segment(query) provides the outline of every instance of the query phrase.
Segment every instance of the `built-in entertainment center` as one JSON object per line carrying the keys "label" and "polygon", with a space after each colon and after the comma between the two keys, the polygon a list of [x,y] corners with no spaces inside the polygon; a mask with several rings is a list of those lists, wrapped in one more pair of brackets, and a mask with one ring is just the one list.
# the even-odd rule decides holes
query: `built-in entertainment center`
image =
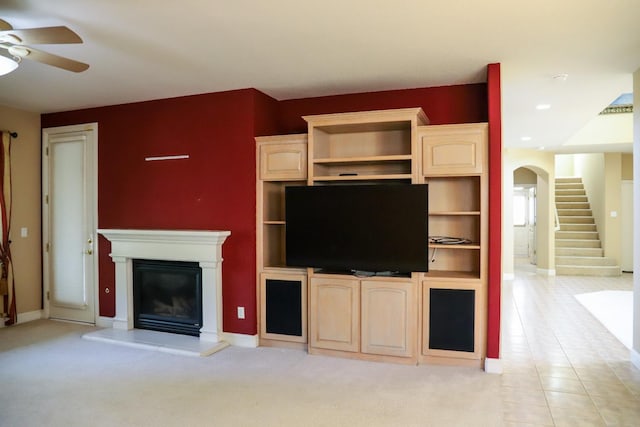
{"label": "built-in entertainment center", "polygon": [[432,125],[420,108],[402,109],[304,116],[309,128],[306,134],[257,137],[257,278],[260,345],[302,348],[310,353],[398,363],[449,363],[481,366],[485,356],[487,299],[487,123]]}

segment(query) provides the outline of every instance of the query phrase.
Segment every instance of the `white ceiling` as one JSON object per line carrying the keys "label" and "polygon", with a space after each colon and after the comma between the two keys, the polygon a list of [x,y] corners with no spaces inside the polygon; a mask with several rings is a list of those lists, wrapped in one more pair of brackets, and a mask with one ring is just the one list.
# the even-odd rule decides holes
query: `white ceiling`
{"label": "white ceiling", "polygon": [[[545,0],[531,1],[507,0],[395,0],[329,0],[310,2],[295,0],[184,0],[172,2],[149,0],[0,0],[0,17],[17,28],[65,25],[77,32],[85,42],[80,45],[42,45],[37,48],[91,64],[88,71],[77,74],[25,60],[15,72],[0,78],[0,105],[44,113],[243,88],[254,87],[279,100],[335,94],[485,82],[487,63],[502,63],[503,121],[503,142],[506,147],[554,147],[562,144],[619,95],[632,89],[632,73],[640,67],[640,0]],[[550,110],[538,111],[534,107],[540,103],[551,104]],[[552,76],[567,72],[568,80],[561,82]],[[521,136],[529,136],[532,140],[523,143]]]}

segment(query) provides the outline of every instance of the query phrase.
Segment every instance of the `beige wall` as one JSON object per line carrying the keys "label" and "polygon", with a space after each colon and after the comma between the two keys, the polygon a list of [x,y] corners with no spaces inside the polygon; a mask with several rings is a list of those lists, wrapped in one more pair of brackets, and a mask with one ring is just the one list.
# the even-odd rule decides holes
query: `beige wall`
{"label": "beige wall", "polygon": [[633,154],[623,153],[621,161],[622,161],[621,179],[624,180],[633,180]]}
{"label": "beige wall", "polygon": [[604,214],[604,229],[601,235],[602,242],[605,256],[615,258],[618,265],[620,265],[621,255],[621,224],[620,220],[621,198],[621,168],[622,164],[621,157],[621,153],[605,153],[604,157],[605,167]]}
{"label": "beige wall", "polygon": [[634,156],[633,166],[634,180],[634,205],[633,209],[634,221],[634,258],[634,309],[633,346],[631,358],[635,366],[640,368],[640,273],[640,255],[640,219],[640,68],[633,75],[634,110],[633,114],[634,132],[633,152]]}
{"label": "beige wall", "polygon": [[[18,137],[12,141],[12,163],[13,205],[10,238],[12,242],[11,248],[13,257],[15,278],[17,313],[21,314],[40,310],[42,297],[41,242],[41,159],[40,114],[33,113],[0,106],[0,129],[18,132]],[[27,237],[21,237],[21,228],[27,228]]]}
{"label": "beige wall", "polygon": [[601,238],[603,238],[605,231],[604,214],[605,216],[605,201],[604,197],[605,187],[605,162],[603,153],[590,153],[588,154],[577,154],[574,156],[575,162],[575,176],[582,178],[584,186],[590,205],[596,226]]}
{"label": "beige wall", "polygon": [[525,168],[519,168],[514,171],[514,185],[523,185],[527,184],[529,185],[533,185],[537,184],[537,174],[529,169]]}

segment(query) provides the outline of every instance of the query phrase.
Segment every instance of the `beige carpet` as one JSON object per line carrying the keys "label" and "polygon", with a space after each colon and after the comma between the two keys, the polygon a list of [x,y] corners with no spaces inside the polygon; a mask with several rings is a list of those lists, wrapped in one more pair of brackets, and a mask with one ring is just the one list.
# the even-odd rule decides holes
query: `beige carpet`
{"label": "beige carpet", "polygon": [[574,295],[576,299],[617,338],[629,349],[632,349],[633,324],[633,291],[608,290]]}
{"label": "beige carpet", "polygon": [[81,335],[95,328],[71,324],[42,320],[0,330],[0,426],[497,426],[502,425],[502,406],[500,396],[500,376],[486,374],[479,369],[435,366],[407,366],[359,361],[308,355],[302,351],[267,348],[252,349],[231,347],[209,357],[189,357],[118,346],[81,339]]}

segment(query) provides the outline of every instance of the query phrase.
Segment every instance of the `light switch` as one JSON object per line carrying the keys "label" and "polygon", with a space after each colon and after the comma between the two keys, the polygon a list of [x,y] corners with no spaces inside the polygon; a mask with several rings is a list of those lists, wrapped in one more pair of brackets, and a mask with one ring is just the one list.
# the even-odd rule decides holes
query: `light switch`
{"label": "light switch", "polygon": [[26,227],[22,227],[21,230],[21,236],[22,238],[26,238],[28,235],[28,228]]}
{"label": "light switch", "polygon": [[611,217],[613,218],[617,217],[617,211],[611,211],[610,214]]}

